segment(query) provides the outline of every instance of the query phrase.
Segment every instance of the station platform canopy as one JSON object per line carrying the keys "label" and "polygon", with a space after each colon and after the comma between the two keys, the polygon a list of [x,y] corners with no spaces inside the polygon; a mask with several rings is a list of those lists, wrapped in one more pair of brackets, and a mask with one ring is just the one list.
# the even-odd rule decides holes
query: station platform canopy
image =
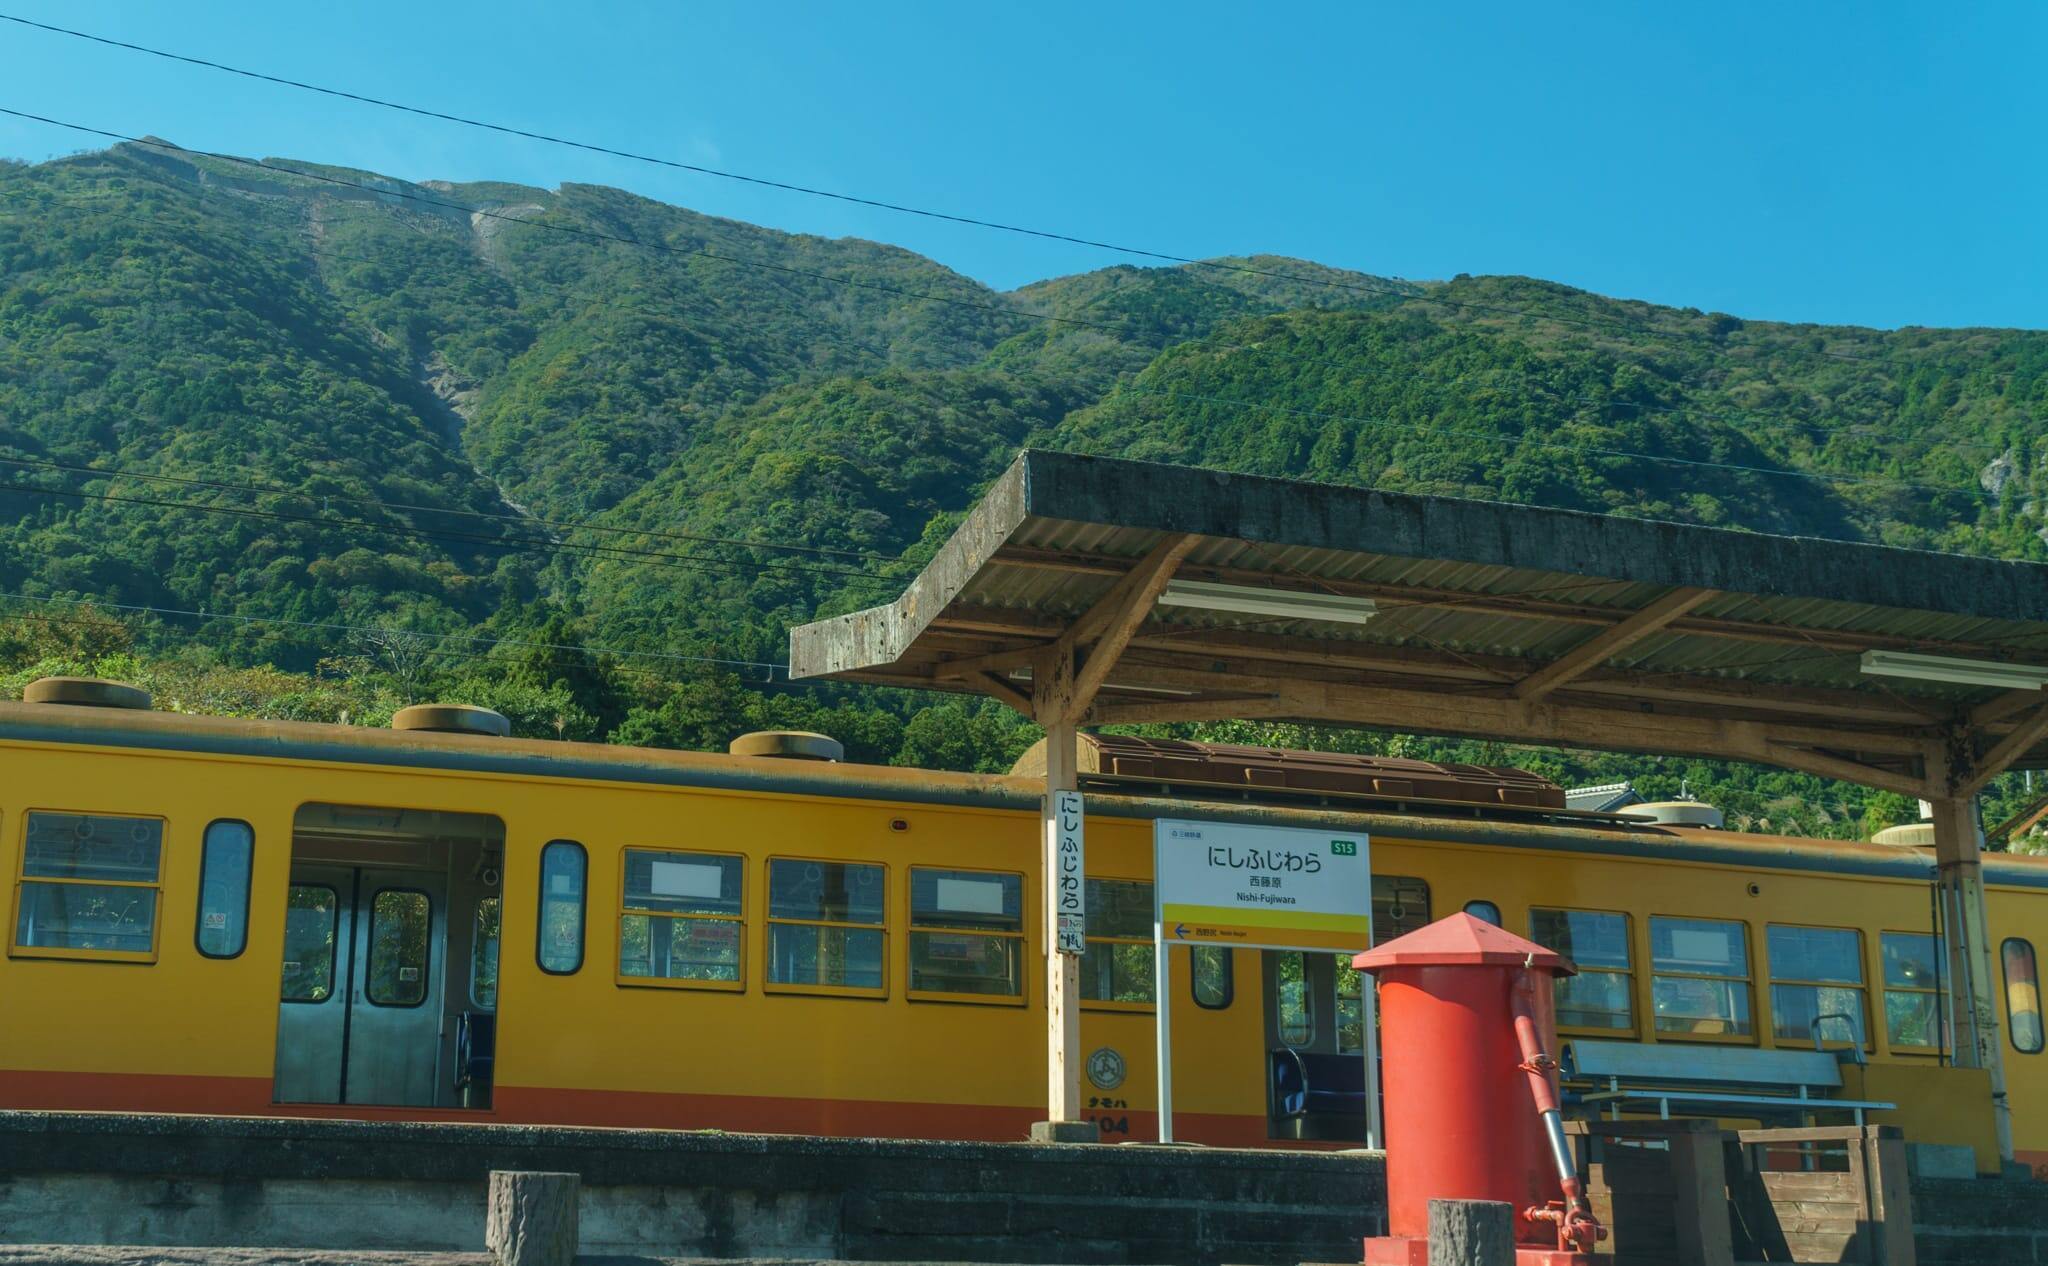
{"label": "station platform canopy", "polygon": [[1757,533],[1028,450],[993,484],[946,545],[895,602],[793,629],[791,674],[990,695],[1050,726],[1261,718],[1769,763],[1932,800],[1972,795],[2003,769],[2048,767],[2048,565]]}

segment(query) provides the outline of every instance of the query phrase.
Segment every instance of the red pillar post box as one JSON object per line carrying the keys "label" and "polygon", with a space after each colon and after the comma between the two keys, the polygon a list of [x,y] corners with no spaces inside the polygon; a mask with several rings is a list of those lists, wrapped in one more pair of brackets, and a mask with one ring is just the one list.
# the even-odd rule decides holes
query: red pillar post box
{"label": "red pillar post box", "polygon": [[1503,1201],[1514,1207],[1518,1266],[1585,1266],[1602,1232],[1587,1209],[1558,1115],[1553,980],[1576,970],[1563,956],[1461,912],[1356,956],[1354,966],[1377,977],[1390,1235],[1365,1241],[1367,1266],[1427,1266],[1428,1202],[1433,1198]]}

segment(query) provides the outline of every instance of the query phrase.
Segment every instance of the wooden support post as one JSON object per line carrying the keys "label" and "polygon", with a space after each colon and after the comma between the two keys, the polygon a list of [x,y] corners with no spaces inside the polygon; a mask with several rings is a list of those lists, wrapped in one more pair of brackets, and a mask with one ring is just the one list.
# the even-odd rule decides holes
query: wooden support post
{"label": "wooden support post", "polygon": [[1705,1127],[1671,1132],[1669,1139],[1674,1221],[1678,1231],[1676,1259],[1680,1266],[1727,1266],[1735,1260],[1728,1211],[1728,1186],[1721,1132],[1709,1122],[1685,1123]]}
{"label": "wooden support post", "polygon": [[1428,1262],[1433,1266],[1514,1266],[1513,1207],[1506,1202],[1436,1198],[1429,1200]]}
{"label": "wooden support post", "polygon": [[496,1266],[572,1266],[577,1252],[579,1233],[578,1208],[580,1177],[573,1173],[506,1171],[499,1170],[489,1173],[486,1246]]}
{"label": "wooden support post", "polygon": [[1060,828],[1055,807],[1059,793],[1077,788],[1077,729],[1071,720],[1055,720],[1046,725],[1046,785],[1041,807],[1043,938],[1046,990],[1047,1056],[1047,1120],[1032,1125],[1031,1138],[1044,1142],[1090,1142],[1098,1139],[1096,1128],[1080,1116],[1080,955],[1059,952],[1057,934]]}
{"label": "wooden support post", "polygon": [[2011,1117],[2003,1066],[2003,1054],[1982,875],[1981,838],[1975,795],[1948,795],[1932,801],[1939,906],[1942,913],[1948,964],[1950,1039],[1958,1066],[1984,1068],[1989,1074],[1996,1131],[2002,1160],[2013,1160]]}

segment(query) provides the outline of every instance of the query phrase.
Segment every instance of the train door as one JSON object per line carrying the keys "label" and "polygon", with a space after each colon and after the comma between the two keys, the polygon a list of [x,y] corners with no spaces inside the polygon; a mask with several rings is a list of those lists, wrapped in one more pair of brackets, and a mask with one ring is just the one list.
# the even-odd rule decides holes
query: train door
{"label": "train door", "polygon": [[444,878],[426,871],[296,865],[290,882],[275,1094],[281,1101],[423,1106],[435,1103],[443,973],[438,968],[445,953],[447,904]]}
{"label": "train door", "polygon": [[274,1087],[278,1102],[403,1106],[486,1106],[496,995],[498,885],[503,836],[494,817],[309,806],[300,813],[287,899]]}
{"label": "train door", "polygon": [[[1264,951],[1261,956],[1269,1138],[1364,1142],[1367,1130],[1366,1015],[1364,992],[1373,982],[1350,966],[1351,953]],[[1425,926],[1430,920],[1430,891],[1424,879],[1377,874],[1372,878],[1374,945]]]}

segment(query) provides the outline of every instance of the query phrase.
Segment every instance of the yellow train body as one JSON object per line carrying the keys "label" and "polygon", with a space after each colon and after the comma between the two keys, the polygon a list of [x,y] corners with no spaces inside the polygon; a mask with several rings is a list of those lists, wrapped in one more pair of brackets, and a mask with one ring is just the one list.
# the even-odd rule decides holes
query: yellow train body
{"label": "yellow train body", "polygon": [[[0,1107],[358,1115],[953,1138],[1017,1138],[1044,1111],[1045,1039],[1035,783],[1024,779],[15,704],[0,706],[0,864],[14,880],[8,954],[0,960]],[[1490,902],[1510,929],[1528,933],[1532,908],[1626,915],[1629,1028],[1608,1038],[1813,1048],[1775,1034],[1769,928],[1808,927],[1855,932],[1862,980],[1829,996],[1860,995],[1868,1064],[1849,1068],[1848,1093],[1893,1101],[1910,1138],[1972,1145],[1984,1170],[1997,1168],[1988,1085],[1982,1072],[1950,1067],[1940,1050],[1893,1044],[1883,935],[1929,931],[1929,860],[1909,850],[1709,832],[1497,822],[1095,794],[1088,805],[1087,862],[1091,877],[1149,882],[1154,818],[1214,817],[1366,831],[1375,875],[1401,879],[1406,921]],[[308,805],[361,806],[502,823],[502,839],[473,871],[502,870],[490,998],[496,1045],[487,1107],[457,1107],[443,1088],[423,1103],[280,1102],[280,969]],[[1275,1134],[1268,1061],[1276,1023],[1340,1024],[1330,997],[1321,1016],[1281,1018],[1271,962],[1245,951],[1230,955],[1198,1007],[1187,954],[1172,959],[1175,1118],[1183,1139],[1264,1146]],[[146,949],[39,949],[26,912],[41,900],[27,824],[72,820],[62,814],[162,823],[157,879],[121,894],[131,930],[152,901]],[[1023,970],[1014,995],[912,991],[913,871],[1017,878]],[[805,923],[771,907],[771,860],[879,867],[878,986],[771,982],[771,925]],[[738,858],[737,906],[702,936],[731,979],[648,980],[621,962],[628,849]],[[1747,946],[1749,1034],[1657,1025],[1649,928],[1656,917],[1737,923]],[[1151,1005],[1107,999],[1083,1005],[1082,1050],[1096,1061],[1083,1096],[1106,1138],[1151,1138],[1156,1102]],[[243,947],[229,957],[201,953],[202,929],[226,926],[201,895],[208,826],[228,820],[253,828]],[[544,846],[573,840],[587,857],[579,964],[567,972],[541,969]],[[2048,867],[2017,857],[1990,866],[1989,910],[1994,940],[2029,938],[2048,910]],[[2048,1057],[2007,1044],[2015,1139],[2024,1159],[2048,1163]],[[476,1008],[483,933],[457,958],[453,919],[440,959],[424,969],[448,981],[433,1029],[439,1079],[447,1081],[450,1017]],[[397,846],[363,845],[393,865]]]}

